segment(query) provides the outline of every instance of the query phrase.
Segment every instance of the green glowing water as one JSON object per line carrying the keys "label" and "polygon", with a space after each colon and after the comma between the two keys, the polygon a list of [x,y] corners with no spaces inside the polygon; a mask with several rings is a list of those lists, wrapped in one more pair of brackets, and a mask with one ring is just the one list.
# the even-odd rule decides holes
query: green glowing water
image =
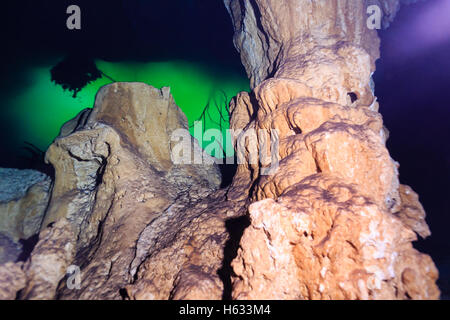
{"label": "green glowing water", "polygon": [[[215,128],[219,129],[219,114],[214,105],[216,103],[224,108],[232,97],[241,91],[249,91],[248,81],[243,73],[215,67],[205,64],[182,61],[176,61],[143,63],[129,62],[113,63],[100,60],[96,61],[98,68],[116,81],[136,81],[146,83],[158,88],[169,86],[176,102],[186,115],[190,125],[199,118],[207,103],[211,101],[210,115],[212,119],[207,118],[203,129]],[[88,85],[73,99],[72,94],[51,82],[49,69],[59,61],[54,61],[48,65],[29,69],[28,74],[29,85],[21,89],[19,94],[7,100],[8,107],[2,121],[14,124],[14,131],[12,139],[21,144],[25,141],[29,142],[43,150],[47,149],[57,135],[62,124],[73,117],[82,109],[93,106],[96,94],[100,87],[112,82],[104,76]],[[226,123],[222,123],[222,131],[225,136],[225,130],[229,127],[227,115]]]}

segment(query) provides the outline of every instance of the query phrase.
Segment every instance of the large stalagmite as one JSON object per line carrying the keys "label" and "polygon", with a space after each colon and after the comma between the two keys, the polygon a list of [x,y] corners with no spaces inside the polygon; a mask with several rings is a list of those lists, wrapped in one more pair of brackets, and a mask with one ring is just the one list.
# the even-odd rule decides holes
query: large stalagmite
{"label": "large stalagmite", "polygon": [[[215,203],[219,206],[225,197],[224,192],[212,193],[220,186],[220,172],[210,157],[203,153],[191,136],[185,141],[204,157],[204,165],[179,165],[172,162],[172,134],[175,130],[188,129],[187,118],[175,104],[168,88],[157,89],[142,83],[115,83],[101,89],[97,96],[94,108],[86,110],[64,125],[59,136],[47,151],[46,158],[55,168],[55,180],[49,205],[43,221],[38,241],[27,261],[0,265],[0,298],[45,299],[120,299],[126,296],[126,286],[132,283],[141,265],[151,260],[153,287],[148,286],[129,292],[132,297],[140,298],[168,299],[172,293],[175,297],[221,298],[223,286],[217,273],[223,259],[223,248],[227,239],[224,218],[227,214],[226,207],[220,206],[224,215],[209,215],[208,203]],[[80,270],[79,286],[68,286],[67,271]],[[163,255],[168,250],[171,254]]]}
{"label": "large stalagmite", "polygon": [[384,10],[384,25],[388,24],[398,9],[399,1],[305,0],[224,0],[232,17],[235,30],[234,40],[250,79],[254,92],[239,94],[232,104],[232,127],[245,130],[237,140],[244,139],[245,131],[263,129],[279,136],[279,168],[273,175],[260,175],[261,166],[240,165],[235,183],[253,186],[250,196],[253,202],[249,208],[251,224],[244,232],[237,255],[232,264],[234,272],[232,297],[238,299],[436,299],[440,295],[435,282],[439,274],[430,257],[415,250],[412,245],[417,233],[424,237],[429,235],[424,212],[413,190],[398,183],[398,163],[391,159],[385,146],[387,131],[383,126],[371,80],[379,53],[379,40],[375,31],[368,28],[366,10],[369,5],[377,5]]}
{"label": "large stalagmite", "polygon": [[[382,25],[388,26],[400,6],[399,0],[224,0],[233,22],[235,43],[250,80],[252,92],[241,92],[231,102],[231,128],[235,130],[234,143],[240,163],[230,186],[219,190],[220,172],[214,161],[199,148],[197,141],[189,136],[186,143],[204,160],[203,164],[174,164],[172,133],[179,129],[188,130],[187,118],[176,105],[169,88],[157,89],[143,83],[115,83],[99,90],[93,110],[87,109],[62,126],[60,134],[47,151],[45,159],[55,167],[55,180],[51,186],[48,177],[38,191],[39,197],[23,198],[3,203],[7,224],[1,231],[11,239],[28,237],[39,231],[39,240],[26,261],[14,262],[15,248],[0,267],[0,299],[223,299],[438,299],[440,294],[436,284],[438,272],[430,257],[415,250],[411,243],[418,238],[431,235],[418,197],[411,188],[399,183],[398,168],[385,146],[389,133],[383,125],[371,78],[379,55],[379,41],[376,31],[367,27],[367,7],[375,4],[383,12]],[[9,232],[17,216],[31,217],[28,224],[14,224],[14,233]]]}

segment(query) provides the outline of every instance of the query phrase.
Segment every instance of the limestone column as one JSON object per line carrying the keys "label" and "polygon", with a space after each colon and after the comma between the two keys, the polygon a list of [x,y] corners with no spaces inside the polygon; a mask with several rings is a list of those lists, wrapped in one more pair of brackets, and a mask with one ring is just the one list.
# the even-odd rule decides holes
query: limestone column
{"label": "limestone column", "polygon": [[[240,188],[250,188],[249,197],[252,203],[249,208],[251,224],[242,237],[238,254],[232,264],[235,274],[233,281],[233,299],[437,299],[440,293],[435,283],[439,274],[430,257],[415,250],[411,241],[430,235],[423,209],[412,189],[399,183],[398,164],[390,156],[385,144],[388,134],[380,115],[371,77],[375,69],[375,62],[379,57],[379,39],[376,31],[367,26],[368,6],[376,5],[382,14],[382,25],[387,26],[400,6],[398,0],[363,1],[345,0],[224,0],[232,19],[235,32],[234,42],[250,80],[252,92],[239,94],[231,103],[231,127],[238,132],[235,143],[248,161],[240,164],[229,195]],[[270,164],[249,162],[253,152],[247,143],[242,141],[249,130],[278,136],[278,165],[276,172],[267,176],[261,174]]]}

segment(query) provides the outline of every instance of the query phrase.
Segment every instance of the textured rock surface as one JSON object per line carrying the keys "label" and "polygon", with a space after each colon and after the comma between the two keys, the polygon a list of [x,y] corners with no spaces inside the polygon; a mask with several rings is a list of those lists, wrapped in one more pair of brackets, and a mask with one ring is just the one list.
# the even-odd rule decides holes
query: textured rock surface
{"label": "textured rock surface", "polygon": [[[360,1],[348,0],[319,0],[315,1],[295,0],[223,0],[231,16],[235,32],[234,43],[241,55],[242,62],[247,71],[253,88],[269,77],[280,77],[295,79],[302,76],[313,76],[318,77],[317,82],[322,81],[327,86],[320,84],[318,88],[324,94],[337,94],[328,91],[339,90],[339,82],[346,78],[346,84],[366,85],[367,78],[362,82],[354,81],[360,74],[357,68],[352,70],[346,70],[345,65],[354,63],[344,55],[353,53],[340,48],[339,44],[344,44],[364,50],[369,54],[373,69],[375,60],[379,57],[379,40],[376,35],[376,30],[369,30],[366,23],[367,17],[366,13],[368,5],[378,5],[383,13],[382,20],[383,26],[387,28],[399,9],[401,2],[408,3],[415,2],[410,0],[364,0]],[[308,59],[301,69],[296,60],[307,57]]]}
{"label": "textured rock surface", "polygon": [[20,240],[26,240],[39,233],[46,209],[50,198],[51,180],[47,175],[34,170],[24,170],[0,168],[0,265],[9,261],[14,262],[21,256],[23,249]]}
{"label": "textured rock surface", "polygon": [[3,234],[0,233],[0,265],[1,265],[8,262],[13,262],[17,261],[20,256],[22,252],[22,246],[18,243],[15,242],[7,236]]}
{"label": "textured rock surface", "polygon": [[[225,2],[232,17],[235,30],[235,43],[251,81],[253,92],[238,94],[231,105],[233,127],[245,130],[235,138],[238,147],[250,130],[262,130],[278,136],[279,169],[272,175],[261,175],[268,163],[239,165],[232,189],[251,185],[250,227],[245,230],[236,259],[232,263],[234,272],[232,297],[236,299],[434,299],[440,297],[436,283],[438,272],[430,257],[415,250],[410,243],[416,239],[415,231],[424,238],[430,234],[425,221],[425,214],[416,194],[408,187],[399,184],[397,163],[392,160],[385,146],[388,132],[383,126],[371,79],[379,53],[379,40],[375,31],[366,27],[366,9],[369,4],[377,4],[383,9],[386,26],[400,6],[398,1],[371,1],[229,0]],[[243,153],[248,162],[255,156],[248,146]]]}
{"label": "textured rock surface", "polygon": [[0,265],[0,300],[12,300],[16,299],[18,292],[25,287],[26,283],[26,276],[22,269],[23,262],[13,263],[15,262],[9,262]]}
{"label": "textured rock surface", "polygon": [[425,220],[426,215],[424,210],[420,202],[417,194],[408,186],[404,185],[400,185],[399,192],[400,192],[401,202],[402,206],[397,215],[401,220],[404,224],[424,238],[430,236],[431,232]]}
{"label": "textured rock surface", "polygon": [[[188,126],[186,117],[176,105],[168,88],[159,89],[140,83],[116,83],[100,89],[93,109],[85,109],[61,128],[60,135],[46,152],[46,160],[55,167],[55,179],[44,221],[40,226],[39,240],[26,261],[0,264],[0,299],[219,299],[224,298],[245,299],[435,299],[440,296],[436,283],[438,274],[432,259],[411,247],[418,234],[424,238],[430,234],[418,197],[412,189],[399,183],[398,166],[385,147],[388,133],[380,116],[371,78],[379,52],[377,32],[366,27],[366,7],[371,4],[378,4],[384,12],[383,23],[387,26],[399,8],[399,0],[317,0],[224,0],[233,20],[234,40],[250,79],[253,91],[240,93],[231,101],[231,128],[235,130],[234,143],[239,157],[243,157],[230,187],[219,190],[220,173],[212,158],[203,154],[205,165],[176,165],[171,156],[175,146],[170,137],[174,131]],[[78,266],[81,272],[79,289],[69,289],[67,282],[70,266]],[[268,175],[264,175],[273,163],[259,156],[269,150],[278,157],[278,167]],[[277,138],[275,145],[266,144],[263,135],[257,135],[257,141],[248,140],[250,132],[266,132]],[[17,252],[9,237],[4,239],[7,261],[15,259]],[[20,196],[8,196],[6,202],[26,199],[31,188],[19,188]],[[198,156],[203,152],[190,136],[187,142]]]}
{"label": "textured rock surface", "polygon": [[[142,233],[138,243],[138,251],[146,252],[148,257],[142,265],[137,275],[137,280],[134,284],[127,287],[128,295],[134,299],[182,299],[199,300],[220,299],[224,296],[224,280],[220,278],[224,256],[224,249],[229,238],[226,221],[244,214],[245,203],[237,201],[227,201],[225,192],[222,191],[190,206],[188,210],[180,205],[176,205],[169,208],[167,214],[154,224],[148,226]],[[169,237],[174,239],[169,241]]]}
{"label": "textured rock surface", "polygon": [[0,232],[7,236],[15,242],[21,239],[27,239],[35,234],[39,232],[43,218],[49,199],[50,193],[51,179],[44,174],[37,171],[31,170],[5,169],[0,167]]}
{"label": "textured rock surface", "polygon": [[412,248],[411,241],[416,239],[415,233],[394,216],[382,210],[368,198],[360,195],[353,185],[348,185],[332,176],[321,174],[314,175],[291,187],[278,200],[268,199],[257,202],[250,206],[251,227],[246,230],[241,241],[241,249],[233,264],[234,270],[239,278],[235,278],[234,285],[233,298],[240,299],[433,299],[438,297],[439,292],[434,282],[439,274],[430,257],[420,253]]}
{"label": "textured rock surface", "polygon": [[[176,129],[187,128],[187,119],[175,103],[167,87],[160,90],[141,83],[116,83],[99,90],[93,111],[86,110],[74,120],[65,124],[60,135],[47,151],[46,158],[55,168],[55,180],[51,199],[37,243],[23,267],[27,280],[19,298],[28,299],[122,299],[126,286],[134,282],[136,273],[144,261],[164,266],[159,276],[163,279],[173,277],[176,281],[162,283],[158,290],[172,292],[176,286],[182,296],[188,295],[190,289],[183,289],[195,276],[186,277],[196,267],[205,268],[203,275],[218,287],[216,297],[220,299],[222,282],[216,272],[220,268],[227,235],[222,216],[206,216],[206,205],[199,204],[221,184],[220,172],[209,156],[203,155],[210,165],[174,165],[171,160],[171,133]],[[183,260],[163,261],[161,252],[166,249],[183,247],[186,238],[177,239],[177,233],[195,234],[194,230],[201,228],[204,223],[209,228],[197,237],[207,242],[207,234],[219,233],[221,237],[212,236],[212,245],[198,246],[195,254],[206,255],[203,261],[187,258],[184,265],[177,264]],[[81,267],[81,289],[71,290],[66,285],[65,276],[70,264]],[[225,194],[218,193],[218,197],[224,198]],[[159,281],[155,274],[154,281]]]}
{"label": "textured rock surface", "polygon": [[34,185],[43,181],[49,180],[45,174],[34,170],[25,169],[27,170],[0,168],[0,203],[5,203],[14,200],[18,200],[25,196],[28,190]]}

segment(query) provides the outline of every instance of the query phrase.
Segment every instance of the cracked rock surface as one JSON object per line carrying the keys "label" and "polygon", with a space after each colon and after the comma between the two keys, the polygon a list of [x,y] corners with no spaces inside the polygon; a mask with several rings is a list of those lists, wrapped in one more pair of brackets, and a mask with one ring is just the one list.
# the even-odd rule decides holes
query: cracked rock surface
{"label": "cracked rock surface", "polygon": [[[214,284],[217,294],[205,291],[204,297],[220,298],[222,293],[221,282],[216,270],[221,267],[222,251],[227,235],[222,218],[228,214],[225,209],[223,215],[211,215],[206,205],[200,203],[208,200],[210,195],[220,200],[226,196],[222,193],[211,194],[219,187],[221,179],[218,167],[203,153],[208,165],[174,165],[171,160],[171,132],[181,128],[187,129],[187,119],[174,102],[168,88],[158,89],[139,83],[116,83],[105,87],[98,93],[94,109],[83,112],[83,117],[77,116],[72,122],[64,125],[64,134],[57,138],[47,151],[46,158],[54,167],[56,177],[50,202],[40,232],[38,241],[28,260],[20,268],[24,273],[26,281],[20,282],[22,288],[20,299],[121,299],[124,295],[125,287],[134,283],[142,266],[163,264],[164,272],[151,279],[165,287],[158,287],[154,298],[167,298],[180,284],[199,283],[191,270],[204,269],[200,277],[207,287]],[[70,265],[79,266],[81,271],[81,287],[77,290],[70,290],[66,285],[66,272]],[[178,258],[164,260],[163,250],[177,250]],[[153,295],[152,291],[140,288],[139,292],[146,297]],[[180,287],[177,292],[184,298],[191,292],[183,293]],[[201,229],[206,227],[205,236],[201,236]],[[134,291],[129,288],[130,296],[134,298]],[[191,137],[187,143],[197,144]],[[185,233],[182,239],[176,238]]]}
{"label": "cracked rock surface", "polygon": [[[203,164],[175,164],[173,160],[175,145],[171,135],[178,129],[188,129],[187,119],[175,103],[169,88],[157,89],[142,83],[116,83],[103,87],[97,95],[94,108],[84,110],[62,126],[60,134],[46,152],[46,160],[55,168],[55,182],[41,176],[0,200],[0,214],[5,216],[0,225],[0,266],[0,299],[403,299],[439,299],[438,272],[431,258],[413,248],[412,241],[430,235],[425,213],[416,192],[399,182],[399,164],[392,159],[386,147],[389,132],[383,125],[371,77],[379,54],[379,40],[375,31],[366,27],[366,6],[376,4],[382,9],[384,28],[393,19],[400,6],[400,0],[224,0],[235,30],[234,41],[250,79],[252,91],[239,93],[230,103],[230,127],[236,131],[233,140],[240,161],[230,187],[220,189],[221,179],[219,168],[190,135],[184,143],[195,152],[190,157],[202,157]],[[38,240],[27,258],[20,262],[18,240],[35,234]],[[67,271],[79,267],[79,289],[66,285],[74,276]],[[17,224],[18,211],[22,219],[31,223]]]}
{"label": "cracked rock surface", "polygon": [[[430,257],[415,250],[411,245],[418,235],[425,237],[431,234],[425,221],[425,213],[412,188],[399,184],[398,165],[390,156],[385,144],[389,134],[379,113],[371,76],[375,69],[374,63],[379,56],[379,40],[375,31],[366,27],[366,7],[375,3],[383,9],[385,25],[393,18],[399,6],[399,1],[377,1],[227,0],[226,5],[232,17],[235,30],[234,40],[250,79],[253,92],[240,94],[231,102],[232,125],[243,130],[236,138],[236,145],[244,145],[250,131],[263,131],[278,136],[278,144],[270,147],[272,153],[278,153],[278,168],[272,175],[264,175],[263,171],[270,164],[251,161],[256,151],[261,154],[267,151],[248,147],[242,154],[248,164],[239,165],[234,182],[242,186],[251,185],[249,197],[252,203],[249,209],[250,225],[244,232],[237,255],[232,264],[234,272],[232,295],[233,299],[438,299],[440,294],[436,284],[438,272]],[[255,146],[266,146],[259,134]]]}

